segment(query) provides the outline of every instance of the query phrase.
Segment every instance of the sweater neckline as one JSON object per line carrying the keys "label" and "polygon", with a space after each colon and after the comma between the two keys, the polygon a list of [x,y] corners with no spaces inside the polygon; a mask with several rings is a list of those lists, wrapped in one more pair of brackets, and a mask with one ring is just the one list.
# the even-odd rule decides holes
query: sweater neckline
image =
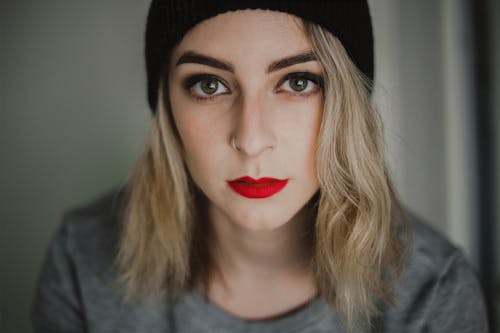
{"label": "sweater neckline", "polygon": [[254,320],[244,319],[237,316],[226,311],[210,301],[202,292],[196,289],[192,289],[185,294],[180,300],[180,306],[193,315],[190,317],[197,321],[201,325],[214,325],[228,330],[241,331],[275,332],[300,331],[302,327],[310,326],[315,322],[320,322],[324,318],[332,314],[332,312],[324,300],[318,295],[306,303],[282,315],[268,319]]}

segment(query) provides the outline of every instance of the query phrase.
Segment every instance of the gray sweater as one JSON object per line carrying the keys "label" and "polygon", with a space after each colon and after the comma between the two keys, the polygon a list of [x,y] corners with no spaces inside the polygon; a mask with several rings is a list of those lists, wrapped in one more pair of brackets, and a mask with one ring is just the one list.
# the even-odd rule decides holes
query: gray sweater
{"label": "gray sweater", "polygon": [[[38,290],[33,308],[32,319],[35,332],[118,332],[122,333],[135,332],[147,333],[160,332],[267,332],[271,333],[290,332],[346,332],[334,311],[319,297],[292,312],[277,318],[261,321],[243,320],[224,311],[208,301],[201,292],[194,290],[186,292],[175,304],[170,306],[158,299],[142,302],[124,302],[120,288],[115,283],[116,272],[112,264],[117,247],[119,221],[117,213],[122,197],[121,192],[113,192],[86,205],[66,213],[60,229],[53,239],[40,276]],[[357,329],[356,332],[436,332],[443,333],[488,332],[486,312],[481,289],[476,276],[460,251],[412,214],[413,248],[412,255],[397,288],[397,306],[386,305],[382,315],[374,321],[373,328]]]}

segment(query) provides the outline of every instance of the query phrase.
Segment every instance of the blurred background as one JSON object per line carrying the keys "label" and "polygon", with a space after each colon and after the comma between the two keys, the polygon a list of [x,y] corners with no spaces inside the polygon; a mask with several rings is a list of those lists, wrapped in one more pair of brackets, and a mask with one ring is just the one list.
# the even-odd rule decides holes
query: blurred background
{"label": "blurred background", "polygon": [[[145,141],[151,118],[147,105],[143,56],[143,37],[148,0],[81,0],[0,0],[0,333],[30,333],[29,314],[36,281],[48,243],[60,222],[63,211],[82,203],[124,182]],[[500,160],[500,12],[500,0],[371,0],[376,46],[376,81],[375,98],[385,123],[387,155],[397,189],[404,203],[446,235],[464,251],[480,276],[489,304],[492,326],[497,328],[495,310],[500,299],[498,289],[500,266],[499,237],[500,180],[496,173]]]}

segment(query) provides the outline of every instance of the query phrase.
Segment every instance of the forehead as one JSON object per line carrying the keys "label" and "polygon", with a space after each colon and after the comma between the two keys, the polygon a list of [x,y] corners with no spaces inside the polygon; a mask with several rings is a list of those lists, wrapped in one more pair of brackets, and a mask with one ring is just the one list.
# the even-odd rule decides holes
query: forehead
{"label": "forehead", "polygon": [[303,31],[300,19],[289,14],[275,11],[256,9],[247,9],[224,13],[200,22],[187,33],[173,52],[172,62],[184,52],[189,50],[199,52],[226,59],[236,64],[241,60],[250,59],[254,61],[260,60],[264,61],[273,60],[282,56],[310,49],[309,41]]}

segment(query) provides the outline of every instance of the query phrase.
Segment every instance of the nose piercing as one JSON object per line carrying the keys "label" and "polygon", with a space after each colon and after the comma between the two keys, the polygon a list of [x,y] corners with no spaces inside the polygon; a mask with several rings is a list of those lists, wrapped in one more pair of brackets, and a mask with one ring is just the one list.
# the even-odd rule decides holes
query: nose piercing
{"label": "nose piercing", "polygon": [[237,146],[236,139],[235,135],[234,137],[233,135],[231,142],[231,144],[233,148],[234,149],[238,151],[242,150],[241,149],[241,148]]}

